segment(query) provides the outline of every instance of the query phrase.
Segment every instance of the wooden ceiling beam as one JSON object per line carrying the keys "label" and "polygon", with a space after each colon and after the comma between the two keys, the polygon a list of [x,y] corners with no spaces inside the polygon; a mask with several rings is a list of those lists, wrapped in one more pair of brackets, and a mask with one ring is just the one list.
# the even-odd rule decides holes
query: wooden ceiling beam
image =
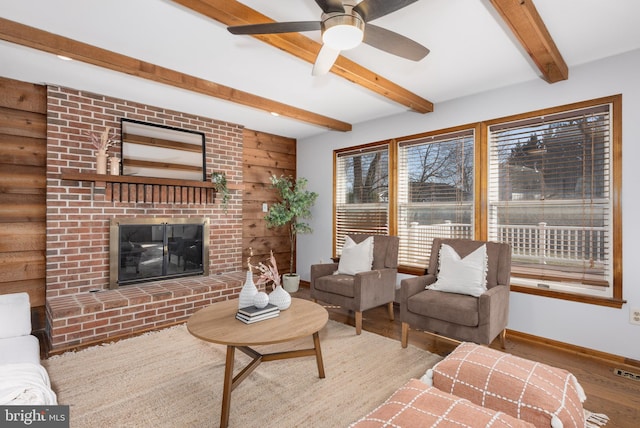
{"label": "wooden ceiling beam", "polygon": [[[339,56],[331,71],[335,74],[393,101],[403,105],[419,113],[433,112],[433,103],[411,92],[344,57]],[[173,0],[173,1],[201,14],[229,26],[276,22],[272,19],[245,5],[234,0]],[[315,41],[298,33],[256,35],[251,36],[310,63],[314,64],[321,45]]]}
{"label": "wooden ceiling beam", "polygon": [[9,20],[0,17],[0,39],[20,45],[57,55],[62,55],[89,64],[198,93],[269,112],[275,112],[280,115],[326,128],[345,132],[353,130],[351,124],[301,109],[206,80],[110,51]]}
{"label": "wooden ceiling beam", "polygon": [[492,4],[505,21],[541,72],[543,79],[550,83],[567,80],[569,72],[568,67],[538,12],[532,0],[491,0]]}

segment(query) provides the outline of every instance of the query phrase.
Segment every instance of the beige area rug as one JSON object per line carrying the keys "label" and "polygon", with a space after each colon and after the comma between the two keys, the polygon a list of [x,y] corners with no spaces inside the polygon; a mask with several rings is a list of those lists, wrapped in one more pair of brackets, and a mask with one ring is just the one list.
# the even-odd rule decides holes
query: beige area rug
{"label": "beige area rug", "polygon": [[[116,342],[52,357],[43,363],[49,373],[60,404],[70,404],[70,427],[219,427],[226,347],[204,342],[190,335],[183,325]],[[231,393],[230,427],[344,427],[374,409],[411,378],[417,378],[442,358],[412,346],[402,350],[399,340],[394,340],[364,331],[356,337],[354,327],[330,321],[320,334],[326,379],[319,379],[315,357],[307,357],[263,363]],[[312,347],[312,338],[286,344],[255,347],[260,351],[289,350],[293,344],[297,348]],[[236,372],[250,360],[239,350],[236,354]]]}

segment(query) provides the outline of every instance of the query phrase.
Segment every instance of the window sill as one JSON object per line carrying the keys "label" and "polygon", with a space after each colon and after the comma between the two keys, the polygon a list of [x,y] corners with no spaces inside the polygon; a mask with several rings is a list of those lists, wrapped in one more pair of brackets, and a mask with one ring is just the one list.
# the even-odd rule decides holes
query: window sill
{"label": "window sill", "polygon": [[[620,309],[623,304],[627,303],[626,300],[614,298],[606,298],[555,290],[548,289],[544,289],[513,284],[513,278],[509,291],[552,298],[609,307]],[[404,267],[400,267],[398,273],[420,276],[425,275],[426,271],[423,269]]]}
{"label": "window sill", "polygon": [[615,308],[620,309],[626,301],[622,299],[612,298],[605,298],[553,290],[522,286],[512,284],[510,288],[512,292],[516,292],[546,297],[571,301]]}

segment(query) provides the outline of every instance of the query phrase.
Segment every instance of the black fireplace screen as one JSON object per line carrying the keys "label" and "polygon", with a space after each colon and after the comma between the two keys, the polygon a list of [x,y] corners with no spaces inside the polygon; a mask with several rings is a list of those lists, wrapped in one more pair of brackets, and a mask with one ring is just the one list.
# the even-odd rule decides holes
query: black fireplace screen
{"label": "black fireplace screen", "polygon": [[[177,223],[171,220],[165,222],[158,219],[151,219],[139,224],[117,221],[112,222],[111,243],[111,283],[113,288],[114,273],[117,277],[117,286],[181,276],[202,275],[207,271],[206,243],[203,237],[208,237],[207,221],[195,222],[191,219],[186,219],[182,222]],[[114,269],[114,261],[118,269]],[[116,247],[114,252],[113,243]]]}

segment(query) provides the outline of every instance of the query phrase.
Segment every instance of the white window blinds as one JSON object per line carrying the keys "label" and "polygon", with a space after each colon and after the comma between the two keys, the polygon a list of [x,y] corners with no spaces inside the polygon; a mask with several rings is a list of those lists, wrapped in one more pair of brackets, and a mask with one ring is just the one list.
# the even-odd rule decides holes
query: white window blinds
{"label": "white window blinds", "polygon": [[518,283],[545,288],[565,287],[582,293],[590,288],[606,287],[612,285],[612,233],[611,128],[610,105],[606,104],[587,108],[489,126],[488,233],[490,239],[510,243],[513,249],[512,276],[521,278]]}
{"label": "white window blinds", "polygon": [[343,152],[336,152],[335,157],[336,166],[335,203],[336,247],[334,251],[336,255],[340,254],[346,235],[355,233],[378,234],[387,235],[389,231],[389,155],[388,145]]}
{"label": "white window blinds", "polygon": [[429,259],[433,237],[452,238],[473,238],[474,184],[474,129],[462,131],[431,136],[399,142],[398,154],[398,234],[400,238],[399,257],[399,264],[404,266],[426,268]]}

